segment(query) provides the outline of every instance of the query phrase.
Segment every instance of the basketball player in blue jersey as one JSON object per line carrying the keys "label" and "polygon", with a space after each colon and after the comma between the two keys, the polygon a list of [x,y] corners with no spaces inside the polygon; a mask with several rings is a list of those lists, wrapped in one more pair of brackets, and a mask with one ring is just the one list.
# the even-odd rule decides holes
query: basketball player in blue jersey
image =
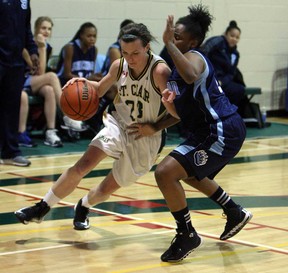
{"label": "basketball player in blue jersey", "polygon": [[[116,83],[117,93],[114,103],[114,108],[104,119],[104,127],[91,142],[87,150],[75,165],[65,171],[53,185],[42,200],[34,206],[24,208],[15,212],[18,219],[24,224],[31,222],[40,223],[51,207],[74,191],[81,179],[99,164],[105,158],[109,156],[115,159],[112,169],[105,179],[81,199],[75,207],[74,228],[78,230],[84,230],[90,227],[88,218],[89,208],[109,199],[110,195],[120,188],[129,186],[149,171],[155,163],[161,148],[162,136],[162,130],[176,123],[179,119],[168,115],[161,101],[161,93],[167,88],[167,81],[171,71],[164,60],[150,51],[150,42],[153,38],[145,25],[133,23],[122,29],[120,40],[123,58],[114,61],[107,74],[99,82],[89,81],[94,87],[100,98]],[[77,81],[88,81],[84,78],[71,79],[67,84]]]}
{"label": "basketball player in blue jersey", "polygon": [[[65,45],[62,49],[60,54],[60,58],[57,67],[57,74],[60,79],[62,87],[66,82],[74,77],[82,77],[86,78],[90,80],[94,80],[94,70],[97,53],[97,49],[95,45],[97,37],[97,29],[95,25],[91,22],[87,22],[82,24],[70,42]],[[100,80],[98,77],[96,80]]]}
{"label": "basketball player in blue jersey", "polygon": [[237,112],[237,107],[231,104],[221,89],[215,77],[213,68],[209,60],[197,50],[203,41],[211,23],[212,17],[206,7],[200,5],[189,7],[190,14],[179,19],[174,27],[173,16],[168,16],[166,28],[163,34],[163,41],[175,65],[168,82],[168,87],[162,94],[162,100],[169,113],[182,121],[189,132],[188,138],[163,159],[156,169],[155,176],[157,183],[177,224],[177,233],[167,251],[162,254],[161,260],[165,262],[177,262],[182,260],[190,253],[201,245],[202,240],[192,225],[184,191],[180,181],[184,182],[205,194],[212,200],[222,207],[227,217],[227,221],[224,232],[220,236],[221,240],[229,239],[240,231],[252,218],[252,214],[234,202],[226,192],[215,182],[214,178],[239,151],[245,138],[246,130],[242,119]]}

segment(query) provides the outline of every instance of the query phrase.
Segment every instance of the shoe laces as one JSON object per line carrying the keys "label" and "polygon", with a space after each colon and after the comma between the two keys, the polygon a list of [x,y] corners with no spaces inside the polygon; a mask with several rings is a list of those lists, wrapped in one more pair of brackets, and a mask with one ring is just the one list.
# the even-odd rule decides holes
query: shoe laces
{"label": "shoe laces", "polygon": [[172,238],[171,244],[172,246],[172,244],[177,245],[178,245],[184,238],[186,234],[189,238],[193,238],[193,232],[187,232],[187,234],[185,233],[184,235],[184,232],[179,232],[181,231],[176,230],[177,232],[173,239]]}

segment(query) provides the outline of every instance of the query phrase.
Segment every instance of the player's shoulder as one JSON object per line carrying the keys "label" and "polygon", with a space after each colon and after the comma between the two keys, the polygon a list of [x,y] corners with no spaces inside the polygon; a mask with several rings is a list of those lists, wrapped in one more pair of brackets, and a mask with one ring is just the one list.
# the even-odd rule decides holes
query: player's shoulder
{"label": "player's shoulder", "polygon": [[171,73],[171,71],[169,67],[165,61],[161,58],[161,59],[156,60],[153,66],[153,73],[156,74],[162,75],[164,74],[166,75]]}

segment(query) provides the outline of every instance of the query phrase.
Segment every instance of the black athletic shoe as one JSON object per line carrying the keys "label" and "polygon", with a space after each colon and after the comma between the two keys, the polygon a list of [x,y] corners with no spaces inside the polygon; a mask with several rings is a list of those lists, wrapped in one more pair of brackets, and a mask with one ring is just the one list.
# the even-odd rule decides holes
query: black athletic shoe
{"label": "black athletic shoe", "polygon": [[224,232],[220,235],[220,240],[226,240],[232,237],[238,233],[252,218],[253,217],[252,213],[246,210],[239,205],[235,208],[228,209],[223,213],[227,216],[227,220]]}
{"label": "black athletic shoe", "polygon": [[177,231],[176,235],[173,239],[170,246],[161,256],[161,260],[164,262],[170,262],[172,263],[179,262],[189,255],[192,252],[198,248],[202,243],[202,238],[198,235],[196,231],[192,232],[187,232],[183,233]]}
{"label": "black athletic shoe", "polygon": [[79,230],[86,230],[90,228],[88,215],[89,213],[89,208],[82,206],[82,200],[81,198],[77,204],[74,208],[75,212],[74,221],[73,219],[74,229]]}
{"label": "black athletic shoe", "polygon": [[42,200],[41,201],[35,204],[34,206],[28,207],[23,208],[16,211],[14,213],[20,222],[26,225],[30,222],[32,222],[41,223],[43,220],[45,215],[49,212],[50,208],[46,202]]}

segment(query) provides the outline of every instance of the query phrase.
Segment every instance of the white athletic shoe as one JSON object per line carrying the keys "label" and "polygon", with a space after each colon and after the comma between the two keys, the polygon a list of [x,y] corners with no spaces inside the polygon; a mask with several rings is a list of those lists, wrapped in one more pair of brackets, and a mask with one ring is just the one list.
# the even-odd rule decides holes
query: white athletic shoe
{"label": "white athletic shoe", "polygon": [[53,147],[62,147],[63,145],[63,144],[60,138],[57,134],[57,130],[55,129],[48,129],[45,134],[46,136],[44,143],[45,145]]}
{"label": "white athletic shoe", "polygon": [[71,129],[78,132],[86,131],[88,128],[88,126],[82,123],[84,122],[80,121],[77,121],[70,118],[67,116],[65,116],[63,117],[64,125],[61,125],[61,128],[64,129]]}

